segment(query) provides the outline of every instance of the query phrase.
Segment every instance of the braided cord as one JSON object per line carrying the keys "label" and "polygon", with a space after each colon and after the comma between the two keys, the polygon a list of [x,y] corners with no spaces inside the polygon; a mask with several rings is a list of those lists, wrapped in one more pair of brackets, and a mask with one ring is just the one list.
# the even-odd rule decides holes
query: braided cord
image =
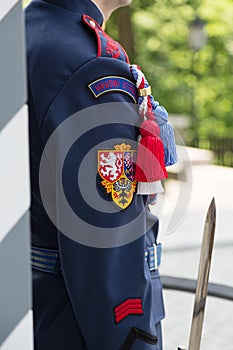
{"label": "braided cord", "polygon": [[[171,165],[177,163],[177,158],[175,141],[174,132],[172,125],[168,121],[168,114],[166,110],[163,106],[159,105],[159,102],[154,100],[154,97],[150,94],[146,96],[138,96],[138,101],[139,113],[141,117],[145,120],[154,120],[158,125],[160,129],[160,136],[163,142],[164,147],[165,161],[165,165]],[[140,90],[149,87],[149,84],[142,71],[140,67],[136,65],[131,65],[130,68],[132,74],[135,80],[137,89]]]}

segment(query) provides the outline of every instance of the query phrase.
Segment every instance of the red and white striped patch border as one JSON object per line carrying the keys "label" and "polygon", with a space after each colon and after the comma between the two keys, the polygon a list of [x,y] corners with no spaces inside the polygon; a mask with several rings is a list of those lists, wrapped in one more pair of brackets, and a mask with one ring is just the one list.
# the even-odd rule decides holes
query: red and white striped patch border
{"label": "red and white striped patch border", "polygon": [[114,308],[115,323],[117,324],[129,315],[142,315],[143,313],[142,302],[141,298],[136,298],[132,299],[128,299]]}

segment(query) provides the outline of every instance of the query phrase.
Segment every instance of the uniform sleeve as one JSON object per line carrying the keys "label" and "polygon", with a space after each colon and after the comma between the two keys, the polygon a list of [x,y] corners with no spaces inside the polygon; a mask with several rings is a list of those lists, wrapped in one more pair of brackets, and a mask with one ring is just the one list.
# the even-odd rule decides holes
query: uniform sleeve
{"label": "uniform sleeve", "polygon": [[[52,167],[57,188],[56,203],[56,211],[61,268],[76,317],[88,350],[117,350],[121,349],[146,350],[158,349],[156,325],[164,315],[163,310],[160,281],[157,272],[151,275],[148,264],[145,258],[146,235],[149,231],[151,244],[155,243],[158,227],[156,220],[148,228],[147,213],[144,197],[131,192],[129,178],[126,174],[128,167],[121,164],[122,156],[116,145],[130,146],[131,151],[135,151],[138,128],[140,122],[135,103],[135,91],[128,65],[123,62],[107,58],[100,58],[92,60],[72,75],[53,101],[43,121],[42,132],[45,144],[51,137],[55,137],[56,148],[48,157]],[[98,173],[102,156],[110,161],[102,174]],[[120,179],[122,187],[120,192],[111,184],[116,183],[116,179]],[[120,161],[111,163],[111,154]],[[121,193],[120,201],[115,198]],[[135,152],[130,152],[132,158]],[[130,201],[129,205],[124,203]]]}

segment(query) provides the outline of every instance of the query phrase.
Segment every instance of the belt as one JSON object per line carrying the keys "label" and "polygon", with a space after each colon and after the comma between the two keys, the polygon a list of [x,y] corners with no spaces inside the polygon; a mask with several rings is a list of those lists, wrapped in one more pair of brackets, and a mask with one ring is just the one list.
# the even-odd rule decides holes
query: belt
{"label": "belt", "polygon": [[[31,260],[32,268],[43,272],[63,274],[60,268],[59,252],[58,250],[54,250],[32,246],[31,251]],[[161,263],[162,246],[159,242],[159,244],[154,244],[150,247],[146,247],[145,252],[145,260],[148,264],[150,272],[151,271],[157,270]]]}

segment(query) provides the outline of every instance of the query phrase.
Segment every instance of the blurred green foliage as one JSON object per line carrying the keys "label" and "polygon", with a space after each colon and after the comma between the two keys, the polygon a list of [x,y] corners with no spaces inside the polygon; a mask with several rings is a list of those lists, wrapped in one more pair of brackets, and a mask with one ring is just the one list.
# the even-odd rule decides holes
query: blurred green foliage
{"label": "blurred green foliage", "polygon": [[[199,128],[198,133],[201,138],[211,134],[219,136],[233,136],[233,81],[232,77],[233,71],[233,11],[232,0],[223,0],[215,2],[211,0],[192,1],[186,0],[133,0],[131,5],[135,55],[134,61],[141,66],[152,86],[154,96],[167,108],[170,113],[193,115],[194,112],[199,118]],[[205,23],[205,29],[207,36],[207,41],[202,50],[195,52],[190,49],[188,40],[189,34],[189,26],[196,16],[200,17]],[[108,22],[107,31],[118,40],[118,34],[116,24],[117,11]]]}
{"label": "blurred green foliage", "polygon": [[[211,0],[133,0],[130,13],[133,36],[131,39],[134,45],[134,49],[131,55],[131,62],[140,64],[152,87],[153,94],[157,100],[167,108],[170,113],[178,114],[197,115],[199,122],[198,133],[201,138],[209,135],[233,137],[233,22],[233,11],[232,0],[215,1]],[[190,49],[188,41],[189,26],[196,16],[205,21],[205,29],[207,36],[207,41],[202,50],[195,52]],[[119,16],[120,12],[127,9],[120,9],[114,13],[108,22],[106,31],[117,40],[124,35],[129,39],[129,33],[123,33],[128,27],[118,22],[124,18]],[[30,0],[23,0],[24,7]]]}

